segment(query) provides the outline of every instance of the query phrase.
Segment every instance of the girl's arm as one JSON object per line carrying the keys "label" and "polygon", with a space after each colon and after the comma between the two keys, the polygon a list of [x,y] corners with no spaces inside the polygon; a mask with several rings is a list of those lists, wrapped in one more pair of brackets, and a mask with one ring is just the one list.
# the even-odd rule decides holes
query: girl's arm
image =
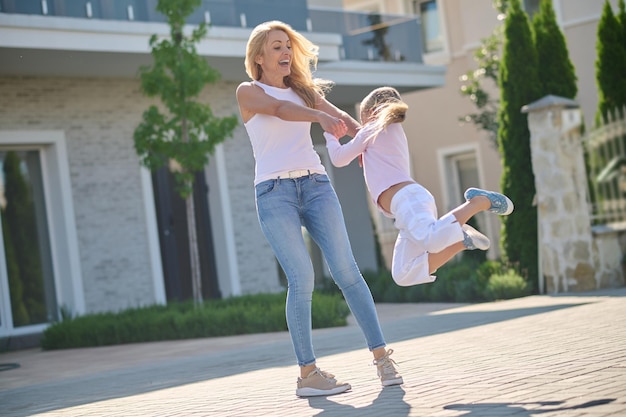
{"label": "girl's arm", "polygon": [[352,140],[342,145],[339,141],[338,138],[326,132],[324,134],[329,156],[334,166],[341,167],[346,166],[355,158],[363,153],[366,149],[370,139],[374,133],[366,127],[365,127],[359,131]]}

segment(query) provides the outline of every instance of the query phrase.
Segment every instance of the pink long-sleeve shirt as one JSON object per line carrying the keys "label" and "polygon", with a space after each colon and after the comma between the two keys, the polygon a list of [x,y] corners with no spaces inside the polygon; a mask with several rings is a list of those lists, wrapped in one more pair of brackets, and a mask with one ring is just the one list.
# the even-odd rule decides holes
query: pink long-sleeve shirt
{"label": "pink long-sleeve shirt", "polygon": [[376,135],[372,124],[367,124],[362,127],[352,140],[342,145],[331,133],[324,133],[329,156],[334,166],[341,167],[347,165],[360,154],[362,154],[363,172],[367,188],[373,201],[386,216],[393,217],[391,213],[387,212],[378,205],[378,199],[381,193],[393,185],[407,181],[413,181],[410,175],[409,150],[406,135],[400,123],[393,123]]}

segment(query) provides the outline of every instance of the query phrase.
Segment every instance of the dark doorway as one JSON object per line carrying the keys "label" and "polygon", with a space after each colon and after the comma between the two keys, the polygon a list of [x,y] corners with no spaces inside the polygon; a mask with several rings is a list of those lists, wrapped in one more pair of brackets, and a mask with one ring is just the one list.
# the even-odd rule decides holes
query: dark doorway
{"label": "dark doorway", "polygon": [[[160,241],[160,246],[167,301],[183,301],[193,299],[189,245],[187,227],[186,204],[175,189],[175,179],[171,172],[166,167],[154,172],[152,176]],[[195,174],[194,189],[194,199],[196,214],[196,224],[199,254],[201,269],[202,295],[203,299],[210,299],[221,298],[217,278],[208,201],[209,191],[203,171]]]}

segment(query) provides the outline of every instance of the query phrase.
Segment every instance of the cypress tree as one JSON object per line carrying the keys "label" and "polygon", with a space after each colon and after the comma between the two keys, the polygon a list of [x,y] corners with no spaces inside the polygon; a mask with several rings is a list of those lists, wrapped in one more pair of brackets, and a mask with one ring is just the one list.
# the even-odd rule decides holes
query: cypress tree
{"label": "cypress tree", "polygon": [[618,20],[620,25],[621,31],[621,37],[622,41],[626,41],[626,2],[623,0],[619,0],[618,5]]}
{"label": "cypress tree", "polygon": [[517,265],[521,272],[536,289],[538,276],[537,210],[533,203],[535,192],[535,183],[531,160],[530,141],[530,134],[527,122],[527,115],[521,112],[521,108],[539,98],[539,83],[537,69],[537,55],[533,42],[529,18],[521,8],[520,0],[511,0],[504,24],[504,38],[499,80],[500,96],[500,107],[498,117],[498,147],[502,158],[503,172],[501,179],[501,190],[511,198],[515,205],[515,211],[509,216],[502,217],[501,245],[504,260]]}
{"label": "cypress tree", "polygon": [[[618,5],[619,11],[617,16],[620,27],[620,33],[618,42],[622,47],[622,59],[623,67],[621,68],[626,68],[626,4],[624,0],[619,0]],[[620,91],[619,105],[623,108],[626,104],[626,77],[624,77],[622,72],[621,82],[622,80]]]}
{"label": "cypress tree", "polygon": [[577,91],[576,78],[574,67],[570,59],[564,36],[556,21],[556,17],[551,0],[541,0],[539,10],[533,17],[533,25],[538,62],[540,95],[555,95],[572,99],[576,97]]}
{"label": "cypress tree", "polygon": [[[626,47],[624,43],[624,31],[621,24],[615,16],[608,0],[605,0],[602,14],[598,26],[596,47],[597,51],[596,68],[596,77],[599,99],[596,117],[596,124],[600,124],[602,119],[607,120],[609,113],[614,113],[618,109],[626,104],[626,84],[624,73],[626,66]],[[622,1],[620,7],[624,7]]]}

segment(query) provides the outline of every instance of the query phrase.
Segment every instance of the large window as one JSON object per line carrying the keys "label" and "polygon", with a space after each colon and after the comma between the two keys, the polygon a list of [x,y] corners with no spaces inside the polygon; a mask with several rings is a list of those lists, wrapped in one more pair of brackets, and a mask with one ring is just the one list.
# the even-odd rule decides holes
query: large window
{"label": "large window", "polygon": [[3,287],[8,289],[8,294],[4,294],[3,305],[7,300],[10,307],[10,320],[8,314],[9,310],[5,310],[6,317],[0,317],[2,322],[11,320],[8,327],[18,328],[24,326],[47,323],[57,318],[57,307],[44,194],[40,154],[38,150],[0,149],[0,210],[3,254],[3,271],[0,271],[0,276],[4,283]]}
{"label": "large window", "polygon": [[58,319],[62,311],[72,314],[83,314],[85,310],[70,180],[64,133],[60,131],[0,131],[0,337],[27,335],[39,332]]}
{"label": "large window", "polygon": [[443,42],[442,31],[440,25],[440,18],[438,4],[436,0],[413,0],[413,13],[420,16],[422,31],[423,46],[426,53],[440,51],[443,49]]}

